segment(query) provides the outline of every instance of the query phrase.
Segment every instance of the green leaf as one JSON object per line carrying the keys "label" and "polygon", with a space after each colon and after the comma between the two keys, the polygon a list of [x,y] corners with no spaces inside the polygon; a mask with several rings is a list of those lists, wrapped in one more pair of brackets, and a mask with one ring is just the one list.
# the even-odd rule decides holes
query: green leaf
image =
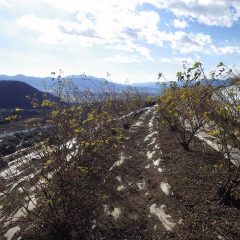
{"label": "green leaf", "polygon": [[198,68],[203,65],[202,64],[201,62],[196,62],[193,64],[193,68]]}
{"label": "green leaf", "polygon": [[217,67],[221,67],[225,65],[224,64],[223,62],[219,62],[219,65],[218,63]]}

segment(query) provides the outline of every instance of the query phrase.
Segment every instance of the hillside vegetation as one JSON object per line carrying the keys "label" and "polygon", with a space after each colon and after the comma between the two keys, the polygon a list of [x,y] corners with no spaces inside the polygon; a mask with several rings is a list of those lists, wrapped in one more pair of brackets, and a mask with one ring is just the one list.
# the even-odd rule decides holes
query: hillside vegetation
{"label": "hillside vegetation", "polygon": [[[218,65],[217,70],[211,73],[213,79],[220,77],[230,79],[232,87],[221,87],[208,83],[201,63],[197,62],[192,66],[184,65],[183,71],[176,74],[180,84],[173,84],[160,95],[157,101],[139,92],[128,89],[119,92],[107,83],[99,88],[98,94],[88,91],[83,92],[64,81],[60,76],[55,76],[51,90],[56,95],[55,99],[33,99],[34,107],[43,109],[44,113],[42,119],[34,122],[35,139],[23,154],[20,149],[16,149],[13,160],[6,155],[1,157],[5,161],[10,158],[8,165],[0,173],[1,228],[0,235],[4,239],[57,239],[215,239],[238,239],[240,235],[239,209],[240,205],[240,170],[239,157],[240,147],[239,122],[240,116],[239,77],[230,69],[222,63]],[[8,116],[14,122],[15,117]],[[207,145],[215,147],[216,151]]]}

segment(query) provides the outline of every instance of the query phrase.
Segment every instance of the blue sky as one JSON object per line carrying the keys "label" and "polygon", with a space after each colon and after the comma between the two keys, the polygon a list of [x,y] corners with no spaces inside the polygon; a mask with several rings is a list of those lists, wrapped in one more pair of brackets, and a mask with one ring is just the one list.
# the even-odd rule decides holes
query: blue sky
{"label": "blue sky", "polygon": [[9,75],[22,74],[38,76],[47,76],[53,71],[63,70],[65,75],[85,73],[97,77],[106,77],[109,71],[112,81],[121,82],[134,82],[157,81],[158,72],[162,72],[167,80],[175,80],[175,73],[182,69],[182,61],[186,60],[187,62],[202,61],[207,72],[214,69],[218,62],[222,61],[230,66],[240,67],[240,0],[132,0],[0,0],[0,73]]}

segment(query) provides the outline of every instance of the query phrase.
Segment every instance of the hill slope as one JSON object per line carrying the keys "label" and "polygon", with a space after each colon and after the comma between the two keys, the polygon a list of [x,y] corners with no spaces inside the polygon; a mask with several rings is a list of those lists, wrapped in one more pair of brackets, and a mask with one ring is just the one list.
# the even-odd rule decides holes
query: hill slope
{"label": "hill slope", "polygon": [[26,83],[19,81],[12,81],[8,80],[6,81],[0,81],[0,108],[15,108],[17,107],[27,109],[32,108],[31,102],[25,97],[27,96],[34,96],[40,101],[44,100],[43,99],[44,92],[42,92]]}

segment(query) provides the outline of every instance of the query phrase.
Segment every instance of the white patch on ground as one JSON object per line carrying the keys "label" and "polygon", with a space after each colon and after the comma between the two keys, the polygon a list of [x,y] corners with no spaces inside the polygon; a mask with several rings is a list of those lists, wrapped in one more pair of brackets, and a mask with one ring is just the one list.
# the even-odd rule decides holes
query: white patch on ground
{"label": "white patch on ground", "polygon": [[30,211],[31,211],[36,207],[37,201],[34,194],[33,195],[29,195],[31,196],[25,198],[25,199],[27,202],[24,206],[19,209],[18,210],[14,215],[10,216],[6,222],[5,221],[4,226],[8,226],[11,223],[16,221],[20,218],[27,215],[29,210]]}
{"label": "white patch on ground", "polygon": [[20,184],[27,180],[29,181],[31,179],[35,177],[35,174],[30,174],[29,176],[25,176],[20,179],[13,184],[11,188],[8,192],[9,193],[15,188],[19,185],[22,186]]}
{"label": "white patch on ground", "polygon": [[[240,164],[240,151],[237,149],[232,149],[230,154],[231,156],[231,161],[234,165],[239,166]],[[227,158],[226,154],[225,157]]]}
{"label": "white patch on ground", "polygon": [[145,196],[148,196],[149,194],[149,192],[147,192],[146,191]]}
{"label": "white patch on ground", "polygon": [[115,207],[113,211],[112,210],[111,214],[115,220],[119,218],[121,213],[121,209],[116,207]]}
{"label": "white patch on ground", "polygon": [[221,150],[220,149],[220,144],[218,144],[214,142],[211,140],[209,140],[210,135],[205,132],[200,132],[195,135],[199,138],[199,139],[204,141],[205,142],[210,146],[217,151]]}
{"label": "white patch on ground", "polygon": [[143,121],[141,120],[139,121],[138,121],[132,126],[135,127],[141,127],[143,125]]}
{"label": "white patch on ground", "polygon": [[96,220],[94,218],[92,228],[93,229],[97,228],[96,227]]}
{"label": "white patch on ground", "polygon": [[163,171],[163,169],[162,168],[158,168],[158,172],[162,173]]}
{"label": "white patch on ground", "polygon": [[150,164],[149,164],[145,166],[145,169],[149,169],[150,168]]}
{"label": "white patch on ground", "polygon": [[121,209],[116,207],[112,210],[114,211],[110,211],[110,209],[108,205],[104,205],[104,211],[107,215],[111,216],[116,220],[120,217],[121,211]]}
{"label": "white patch on ground", "polygon": [[146,112],[139,118],[141,121],[144,121],[148,115],[152,112],[152,108],[150,107],[148,107]]}
{"label": "white patch on ground", "polygon": [[160,150],[160,146],[156,144],[154,147],[154,150],[157,150],[159,154],[162,154],[162,151]]}
{"label": "white patch on ground", "polygon": [[153,131],[153,125],[154,127],[153,122],[155,118],[155,116],[154,114],[149,122],[149,123],[148,127],[149,125],[149,130],[152,131]]}
{"label": "white patch on ground", "polygon": [[178,222],[178,224],[183,224],[183,219],[181,217]]}
{"label": "white patch on ground", "polygon": [[117,167],[121,166],[124,162],[126,158],[123,153],[122,151],[120,154],[120,159],[114,163],[112,167],[109,169],[110,171],[116,167]]}
{"label": "white patch on ground", "polygon": [[138,188],[141,190],[145,189],[146,188],[146,184],[144,180],[143,182],[137,183]]}
{"label": "white patch on ground", "polygon": [[11,188],[8,192],[9,193],[11,193],[12,190],[20,184],[28,178],[26,176],[22,178],[17,181],[17,182],[13,184]]}
{"label": "white patch on ground", "polygon": [[155,166],[159,166],[161,159],[156,159],[158,160],[153,161],[153,165]]}
{"label": "white patch on ground", "polygon": [[[151,112],[152,111],[150,107],[145,107],[147,108],[138,109],[140,110],[133,112],[135,113],[142,112],[140,111],[145,111],[142,116],[139,118],[139,122],[138,120],[134,125],[133,123],[132,127],[139,127],[143,126],[144,122],[144,121],[146,118]],[[134,130],[130,130],[131,132]],[[144,110],[148,110],[146,111]]]}
{"label": "white patch on ground", "polygon": [[17,220],[21,217],[26,216],[26,211],[24,207],[21,207],[14,215],[8,218],[8,219],[4,224],[5,227],[9,225],[11,223]]}
{"label": "white patch on ground", "polygon": [[121,176],[117,176],[116,179],[120,182],[122,182],[122,180]]}
{"label": "white patch on ground", "polygon": [[7,168],[0,172],[0,177],[7,179],[9,179],[11,177],[15,177],[21,174],[24,171],[19,171],[18,169],[24,164],[28,162],[23,160],[20,164],[20,162],[15,162],[14,164],[10,164],[9,162],[8,168]]}
{"label": "white patch on ground", "polygon": [[123,185],[119,186],[117,189],[118,191],[122,191],[126,189],[127,188]]}
{"label": "white patch on ground", "polygon": [[162,205],[158,208],[157,209],[156,204],[154,204],[150,206],[150,212],[151,214],[155,214],[159,219],[162,223],[165,228],[169,231],[171,231],[174,227],[175,225],[176,224],[171,221],[171,216],[167,214],[166,214],[164,210],[166,206],[164,205]]}
{"label": "white patch on ground", "polygon": [[13,178],[18,176],[24,172],[25,171],[18,170],[21,168],[25,165],[31,161],[31,159],[38,158],[36,159],[41,159],[46,154],[42,151],[35,151],[33,152],[28,154],[24,156],[20,157],[15,160],[8,163],[8,167],[0,172],[0,177],[7,179]]}
{"label": "white patch on ground", "polygon": [[16,226],[12,228],[7,231],[4,235],[4,236],[7,240],[11,240],[16,233],[20,230],[20,227],[18,226]]}
{"label": "white patch on ground", "polygon": [[79,152],[77,148],[76,150],[68,154],[67,153],[66,160],[67,162],[71,161],[72,158],[77,155],[82,155],[82,153],[79,154]]}
{"label": "white patch on ground", "polygon": [[31,211],[36,207],[37,201],[34,194],[32,195],[31,195],[25,200],[28,200],[28,205],[27,203],[26,208],[30,211]]}
{"label": "white patch on ground", "polygon": [[147,110],[148,112],[150,109],[150,107],[144,107],[146,108],[141,108],[135,111],[133,111],[128,114],[122,116],[118,118],[113,119],[115,120],[120,120],[131,116],[145,111]]}
{"label": "white patch on ground", "polygon": [[143,125],[143,121],[139,121],[137,122],[132,126],[135,127],[141,127]]}
{"label": "white patch on ground", "polygon": [[78,139],[74,138],[70,140],[63,145],[65,148],[65,145],[67,149],[72,149],[76,143],[78,141],[76,140]]}
{"label": "white patch on ground", "polygon": [[54,172],[55,171],[47,173],[47,179],[49,180],[53,178]]}
{"label": "white patch on ground", "polygon": [[[217,151],[221,151],[221,144],[217,143],[216,141],[217,139],[210,136],[208,133],[204,132],[199,132],[199,133],[195,135],[201,140],[202,140],[208,144],[210,146]],[[231,148],[231,146],[229,146],[229,149],[231,149],[231,154],[230,152],[231,157],[231,161],[234,165],[239,166],[240,164],[240,151],[237,149]],[[226,158],[228,157],[226,156],[225,156]]]}
{"label": "white patch on ground", "polygon": [[170,188],[171,188],[169,184],[165,182],[161,182],[160,185],[161,190],[167,195],[172,194],[171,190],[170,192]]}
{"label": "white patch on ground", "polygon": [[18,191],[21,195],[24,191],[22,190],[24,189],[20,187],[19,189],[18,187]]}
{"label": "white patch on ground", "polygon": [[156,152],[154,150],[153,152],[149,151],[147,153],[147,157],[150,161],[151,160],[153,156]]}
{"label": "white patch on ground", "polygon": [[156,131],[154,131],[145,137],[144,142],[146,142],[150,140],[152,138],[157,134],[159,133]]}
{"label": "white patch on ground", "polygon": [[109,215],[110,213],[109,206],[105,204],[104,207],[104,212]]}
{"label": "white patch on ground", "polygon": [[155,136],[152,140],[152,142],[148,145],[152,145],[155,144],[155,143],[157,139]]}

